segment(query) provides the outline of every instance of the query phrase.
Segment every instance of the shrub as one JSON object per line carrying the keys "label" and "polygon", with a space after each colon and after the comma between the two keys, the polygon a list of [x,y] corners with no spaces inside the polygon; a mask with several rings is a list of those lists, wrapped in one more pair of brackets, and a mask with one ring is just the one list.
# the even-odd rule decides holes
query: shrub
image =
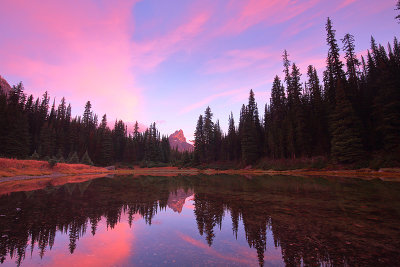
{"label": "shrub", "polygon": [[327,162],[325,158],[320,156],[315,158],[314,158],[312,162],[311,168],[316,169],[322,169],[326,167],[327,166]]}
{"label": "shrub", "polygon": [[62,155],[59,159],[58,157],[58,162],[61,163],[65,163],[66,162],[63,156]]}
{"label": "shrub", "polygon": [[52,158],[48,160],[48,161],[50,168],[52,168],[56,166],[57,164],[57,159],[54,157],[52,157]]}
{"label": "shrub", "polygon": [[93,163],[89,156],[87,151],[86,151],[81,160],[81,163],[84,164],[89,165],[93,165]]}
{"label": "shrub", "polygon": [[40,159],[40,155],[36,152],[36,149],[32,155],[31,154],[31,159],[35,160],[39,160]]}
{"label": "shrub", "polygon": [[73,164],[79,163],[79,158],[76,152],[72,153],[68,159],[68,163]]}

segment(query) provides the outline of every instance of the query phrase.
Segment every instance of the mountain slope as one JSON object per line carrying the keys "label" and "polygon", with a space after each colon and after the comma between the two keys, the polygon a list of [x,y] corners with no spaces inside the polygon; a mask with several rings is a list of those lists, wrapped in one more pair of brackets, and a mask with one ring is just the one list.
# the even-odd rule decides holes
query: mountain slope
{"label": "mountain slope", "polygon": [[12,90],[11,87],[5,79],[1,76],[0,77],[0,90],[1,90],[7,94]]}
{"label": "mountain slope", "polygon": [[194,147],[194,146],[186,142],[186,139],[182,130],[179,130],[169,136],[170,147],[174,150],[177,146],[179,152],[186,151],[193,151]]}

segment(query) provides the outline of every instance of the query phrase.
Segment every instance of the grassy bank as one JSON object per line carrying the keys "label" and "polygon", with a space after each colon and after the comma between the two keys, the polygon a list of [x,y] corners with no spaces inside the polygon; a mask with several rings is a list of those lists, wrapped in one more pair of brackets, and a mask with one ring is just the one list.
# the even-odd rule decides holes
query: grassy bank
{"label": "grassy bank", "polygon": [[33,176],[50,175],[56,173],[68,175],[84,174],[91,173],[109,173],[110,171],[106,169],[101,167],[97,167],[81,164],[75,164],[57,163],[54,167],[46,161],[28,160],[9,159],[7,158],[0,158],[0,177],[27,176]]}
{"label": "grassy bank", "polygon": [[69,176],[81,176],[97,174],[101,176],[109,174],[122,175],[145,176],[159,176],[198,175],[202,174],[209,175],[220,174],[239,175],[243,175],[248,177],[260,175],[281,175],[308,176],[351,177],[366,179],[375,179],[377,178],[385,180],[400,181],[400,168],[383,168],[376,170],[368,168],[354,169],[349,169],[348,166],[326,165],[318,160],[311,161],[309,160],[274,161],[260,162],[251,168],[242,166],[233,162],[218,162],[191,167],[183,168],[174,166],[160,167],[147,167],[135,165],[130,168],[119,167],[115,170],[108,170],[101,167],[97,167],[81,164],[74,164],[58,163],[52,167],[50,163],[43,161],[0,158],[0,181],[19,180],[16,178],[36,179],[47,178],[58,179]]}

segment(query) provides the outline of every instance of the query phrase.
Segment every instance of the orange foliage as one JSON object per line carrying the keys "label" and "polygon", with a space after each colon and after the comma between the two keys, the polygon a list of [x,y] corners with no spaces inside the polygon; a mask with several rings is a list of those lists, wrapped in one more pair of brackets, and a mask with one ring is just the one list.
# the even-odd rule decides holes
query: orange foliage
{"label": "orange foliage", "polygon": [[104,168],[97,167],[81,164],[74,164],[58,163],[55,167],[51,168],[48,162],[44,161],[30,160],[20,160],[16,159],[0,158],[0,177],[21,176],[31,176],[48,175],[53,173],[70,174],[77,174],[107,172],[111,172]]}

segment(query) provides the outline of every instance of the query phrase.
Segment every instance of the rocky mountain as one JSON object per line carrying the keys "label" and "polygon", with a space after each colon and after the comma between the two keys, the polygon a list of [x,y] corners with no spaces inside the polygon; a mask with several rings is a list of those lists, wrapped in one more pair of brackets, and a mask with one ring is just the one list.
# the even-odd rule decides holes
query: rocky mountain
{"label": "rocky mountain", "polygon": [[0,77],[0,90],[1,90],[7,94],[12,90],[11,87],[5,79],[1,76]]}
{"label": "rocky mountain", "polygon": [[194,147],[194,146],[186,142],[186,139],[182,130],[179,130],[169,136],[169,140],[171,148],[174,149],[177,147],[179,152],[186,151],[193,151]]}

